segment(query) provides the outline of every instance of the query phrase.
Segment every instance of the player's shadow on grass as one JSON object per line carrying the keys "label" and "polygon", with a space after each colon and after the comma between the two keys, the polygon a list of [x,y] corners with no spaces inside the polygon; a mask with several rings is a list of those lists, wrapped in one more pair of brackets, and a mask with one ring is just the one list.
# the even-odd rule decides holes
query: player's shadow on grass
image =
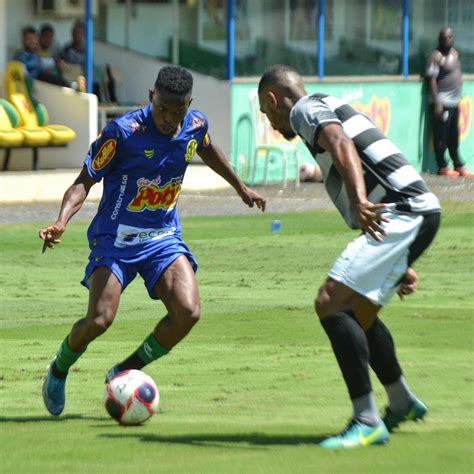
{"label": "player's shadow on grass", "polygon": [[[141,441],[146,442],[181,444],[203,446],[214,446],[225,447],[226,443],[239,444],[248,444],[256,446],[263,446],[280,445],[295,446],[305,444],[318,444],[330,435],[269,435],[262,433],[229,434],[221,433],[175,435],[173,436],[131,433],[125,433],[123,434],[102,434],[98,436],[109,438],[122,438],[126,437],[135,438]],[[231,448],[237,446],[227,446]]]}
{"label": "player's shadow on grass", "polygon": [[63,422],[73,420],[101,421],[105,421],[105,417],[99,417],[85,416],[77,414],[71,414],[69,415],[63,415],[58,417],[49,415],[39,416],[14,416],[8,417],[4,416],[0,416],[0,423],[12,422],[15,423],[42,422]]}

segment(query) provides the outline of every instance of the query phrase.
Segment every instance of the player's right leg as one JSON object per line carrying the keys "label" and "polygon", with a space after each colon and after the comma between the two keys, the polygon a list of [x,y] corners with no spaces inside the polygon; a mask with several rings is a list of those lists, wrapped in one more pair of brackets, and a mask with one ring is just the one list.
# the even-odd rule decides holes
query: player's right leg
{"label": "player's right leg", "polygon": [[445,109],[442,117],[436,117],[433,113],[433,147],[438,168],[438,175],[454,178],[459,176],[459,172],[453,170],[448,167],[445,157],[445,153],[448,146],[448,129],[445,115],[449,113]]}
{"label": "player's right leg", "polygon": [[[371,326],[365,329],[370,352],[370,364],[386,391],[389,403],[383,418],[387,428],[390,432],[400,424],[406,421],[416,421],[425,417],[428,411],[427,406],[412,393],[404,377],[396,355],[394,342],[389,330],[378,317]],[[424,216],[415,238],[409,245],[408,267],[412,265],[433,241],[439,227],[440,219],[440,213]]]}
{"label": "player's right leg", "polygon": [[107,330],[114,320],[118,306],[122,289],[122,285],[109,268],[103,266],[95,268],[89,280],[89,303],[87,315],[79,320],[74,324],[70,333],[64,340],[49,367],[43,386],[43,400],[48,411],[53,415],[57,416],[63,411],[65,403],[65,387],[67,375],[70,368],[86,350],[88,344]]}
{"label": "player's right leg", "polygon": [[[150,288],[150,293],[155,299],[160,298],[167,309],[167,313],[157,324],[153,332],[149,334],[140,346],[126,359],[109,370],[106,376],[106,382],[124,370],[135,369],[139,370],[154,361],[164,356],[185,337],[200,318],[200,301],[197,281],[195,275],[195,269],[188,256],[184,254],[174,256],[174,261],[162,271],[158,269],[155,275],[159,273],[158,279],[153,278],[151,274],[145,273],[145,281],[157,281]],[[152,268],[153,264],[148,265]]]}
{"label": "player's right leg", "polygon": [[427,414],[428,410],[427,406],[412,393],[403,375],[402,370],[396,356],[395,345],[389,330],[378,317],[373,325],[366,331],[366,335],[369,346],[370,354],[370,364],[386,391],[389,403],[384,415],[383,420],[389,432],[405,421],[416,421],[423,418]]}
{"label": "player's right leg", "polygon": [[[325,439],[320,445],[326,449],[345,449],[386,443],[390,437],[378,413],[371,385],[368,368],[369,364],[369,349],[363,328],[358,321],[354,318],[350,309],[356,301],[364,297],[352,289],[341,283],[329,278],[320,290],[315,305],[321,323],[330,341],[349,393],[353,408],[353,415],[350,423],[342,433]],[[378,307],[367,300],[367,304],[373,306],[372,318],[376,317]]]}

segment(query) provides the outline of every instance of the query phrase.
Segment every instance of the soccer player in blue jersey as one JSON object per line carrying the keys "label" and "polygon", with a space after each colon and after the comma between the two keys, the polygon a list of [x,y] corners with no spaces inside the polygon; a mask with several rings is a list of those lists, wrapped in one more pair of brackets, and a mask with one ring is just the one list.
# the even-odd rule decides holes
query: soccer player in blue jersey
{"label": "soccer player in blue jersey", "polygon": [[97,212],[88,229],[90,256],[82,284],[89,289],[89,303],[86,315],[75,323],[50,364],[43,386],[43,400],[51,415],[58,415],[63,411],[65,403],[65,384],[69,369],[85,351],[89,343],[106,331],[115,318],[121,294],[138,273],[143,279],[150,298],[163,300],[167,313],[133,354],[109,370],[107,380],[124,370],[139,369],[165,355],[185,337],[200,317],[200,301],[195,272],[198,264],[181,237],[181,227],[176,206],[186,168],[196,152],[207,165],[232,185],[245,204],[251,207],[255,205],[264,212],[266,202],[263,197],[243,184],[232,169],[220,148],[209,137],[207,119],[201,112],[191,109],[193,77],[187,70],[176,66],[166,66],[159,71],[154,87],[149,93],[150,105],[129,113],[107,125],[100,136],[91,146],[80,174],[65,193],[57,221],[39,232],[39,236],[44,242],[43,251],[59,243],[69,221],[82,206],[92,186],[103,179],[103,195]]}
{"label": "soccer player in blue jersey", "polygon": [[[344,431],[323,441],[320,446],[329,449],[343,449],[387,443],[390,432],[402,422],[423,418],[427,412],[427,406],[410,391],[396,356],[392,336],[377,314],[397,291],[401,297],[416,290],[417,276],[411,265],[432,242],[440,223],[440,206],[437,197],[431,193],[423,179],[408,162],[399,148],[380,131],[371,120],[340,99],[323,94],[307,94],[301,77],[295,70],[283,65],[277,65],[268,69],[261,78],[258,91],[261,111],[267,116],[275,129],[288,139],[300,136],[321,168],[327,192],[348,226],[363,231],[347,247],[333,266],[315,301],[315,309],[331,344],[349,392],[353,408],[352,419]],[[385,388],[390,402],[382,421],[377,410],[369,376],[369,363]]]}

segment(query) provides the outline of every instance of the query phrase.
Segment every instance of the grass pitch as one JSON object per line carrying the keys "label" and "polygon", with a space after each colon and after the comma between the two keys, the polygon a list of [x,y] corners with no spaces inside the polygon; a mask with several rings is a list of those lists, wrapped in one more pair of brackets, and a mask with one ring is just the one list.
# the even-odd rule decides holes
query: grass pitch
{"label": "grass pitch", "polygon": [[[105,370],[135,349],[164,313],[161,303],[149,300],[141,280],[136,280],[124,294],[115,323],[107,333],[91,345],[69,375],[67,387],[67,404],[63,415],[56,419],[48,415],[42,404],[41,387],[47,364],[75,320],[86,312],[87,291],[79,285],[88,254],[85,237],[86,224],[72,223],[58,248],[42,256],[37,231],[41,224],[2,226],[0,339],[0,472],[40,472],[293,473],[314,472],[438,472],[461,473],[473,471],[473,297],[473,204],[448,204],[444,205],[444,218],[438,238],[416,266],[421,282],[419,292],[402,302],[393,300],[382,316],[394,335],[404,372],[412,388],[431,408],[425,423],[406,423],[385,446],[345,452],[325,452],[316,445],[325,436],[342,430],[352,410],[330,346],[312,310],[313,298],[335,258],[356,234],[346,229],[335,212],[183,219],[184,236],[201,264],[198,273],[202,302],[202,319],[188,337],[168,356],[144,369],[157,381],[161,395],[160,412],[142,427],[121,427],[108,417],[101,403]],[[380,409],[386,402],[382,387],[372,377]],[[284,227],[280,234],[270,233],[270,222],[277,217]]]}

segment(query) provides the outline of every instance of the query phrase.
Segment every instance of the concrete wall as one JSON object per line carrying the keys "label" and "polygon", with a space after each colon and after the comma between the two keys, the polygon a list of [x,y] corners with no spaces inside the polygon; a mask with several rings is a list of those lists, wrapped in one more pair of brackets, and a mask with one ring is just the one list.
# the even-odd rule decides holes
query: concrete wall
{"label": "concrete wall", "polygon": [[[148,99],[148,90],[153,87],[158,72],[166,63],[111,45],[95,41],[94,46],[94,59],[97,64],[108,64],[119,69],[122,76],[122,84],[119,88],[118,95],[121,100],[134,103],[146,103]],[[191,107],[201,110],[208,117],[210,126],[209,130],[214,143],[218,143],[228,157],[231,149],[230,126],[230,85],[229,81],[223,81],[197,73],[193,73],[194,79],[194,100]]]}
{"label": "concrete wall", "polygon": [[[108,42],[121,46],[127,46],[135,51],[142,52],[150,56],[163,58],[168,56],[168,43],[173,31],[173,6],[170,2],[169,4],[152,4],[132,5],[132,15],[126,20],[126,9],[125,5],[116,5],[112,4],[107,7],[106,23],[106,38]],[[126,32],[127,24],[129,27],[128,46],[126,43]],[[171,19],[168,21],[162,21],[166,18]]]}

